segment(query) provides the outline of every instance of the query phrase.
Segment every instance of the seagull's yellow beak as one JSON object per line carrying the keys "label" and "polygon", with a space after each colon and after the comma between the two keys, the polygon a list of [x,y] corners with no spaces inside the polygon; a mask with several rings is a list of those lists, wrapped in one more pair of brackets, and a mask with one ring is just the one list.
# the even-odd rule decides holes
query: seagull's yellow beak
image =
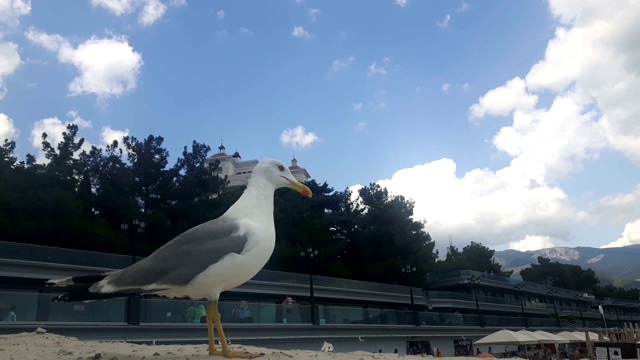
{"label": "seagull's yellow beak", "polygon": [[307,187],[304,183],[297,181],[289,179],[290,178],[282,177],[285,178],[289,183],[289,188],[300,193],[305,196],[311,198],[312,196],[312,192],[309,187]]}

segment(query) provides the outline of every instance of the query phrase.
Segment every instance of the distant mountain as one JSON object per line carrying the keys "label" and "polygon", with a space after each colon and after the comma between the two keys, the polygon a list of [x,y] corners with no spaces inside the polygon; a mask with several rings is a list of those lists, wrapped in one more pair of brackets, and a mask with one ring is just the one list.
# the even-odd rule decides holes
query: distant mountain
{"label": "distant mountain", "polygon": [[514,276],[519,276],[518,272],[534,263],[537,263],[537,257],[542,256],[560,263],[578,265],[584,269],[590,268],[597,273],[602,285],[612,283],[616,286],[625,287],[640,287],[640,244],[616,248],[607,248],[577,247],[573,248],[565,247],[557,247],[524,252],[515,250],[496,251],[494,257],[496,261],[502,265],[504,270],[514,270]]}

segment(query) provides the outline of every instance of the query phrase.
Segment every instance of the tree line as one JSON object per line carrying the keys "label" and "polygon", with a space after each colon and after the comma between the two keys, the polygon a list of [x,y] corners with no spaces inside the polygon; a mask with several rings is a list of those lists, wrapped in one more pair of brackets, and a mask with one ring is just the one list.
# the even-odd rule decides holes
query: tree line
{"label": "tree line", "polygon": [[[136,236],[135,254],[145,256],[185,230],[221,215],[237,200],[244,189],[227,186],[225,179],[216,175],[217,162],[207,162],[211,149],[210,145],[193,141],[172,164],[162,136],[150,135],[143,139],[127,136],[104,147],[83,148],[85,138],[78,138],[78,126],[70,123],[58,144],[52,144],[47,133],[42,134],[43,161],[28,153],[20,162],[14,154],[16,146],[14,141],[5,140],[0,149],[0,240],[130,255],[133,251],[131,239]],[[375,183],[359,189],[356,200],[348,190],[337,191],[325,182],[310,180],[307,184],[315,194],[310,200],[285,189],[276,191],[274,212],[277,238],[275,249],[266,269],[307,273],[310,261],[300,253],[311,245],[318,252],[314,259],[314,274],[376,282],[423,286],[429,274],[468,269],[505,276],[512,275],[493,260],[494,250],[473,241],[462,249],[450,245],[441,260],[424,222],[413,220],[414,201],[392,193]],[[134,217],[141,217],[147,224],[144,232],[136,235],[121,229],[121,223]],[[569,281],[558,286],[572,288]],[[412,271],[403,273],[408,265]]]}

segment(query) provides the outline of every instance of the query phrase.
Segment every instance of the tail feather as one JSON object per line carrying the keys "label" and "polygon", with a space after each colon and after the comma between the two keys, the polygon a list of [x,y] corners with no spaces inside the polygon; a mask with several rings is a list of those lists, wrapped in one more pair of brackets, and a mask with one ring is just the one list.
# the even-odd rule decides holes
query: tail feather
{"label": "tail feather", "polygon": [[47,286],[69,288],[70,291],[62,295],[52,298],[51,302],[63,302],[86,301],[98,300],[105,299],[127,295],[127,293],[120,292],[108,293],[91,292],[89,289],[92,285],[104,279],[110,273],[103,273],[101,274],[77,276],[59,279],[55,279],[47,281]]}
{"label": "tail feather", "polygon": [[102,280],[110,273],[102,273],[100,274],[77,276],[59,279],[55,279],[47,281],[47,286],[64,287],[85,287],[93,285],[93,284]]}
{"label": "tail feather", "polygon": [[127,293],[120,292],[108,293],[98,293],[89,291],[89,287],[81,288],[70,291],[62,295],[52,298],[51,302],[68,302],[87,301],[100,300],[130,295]]}

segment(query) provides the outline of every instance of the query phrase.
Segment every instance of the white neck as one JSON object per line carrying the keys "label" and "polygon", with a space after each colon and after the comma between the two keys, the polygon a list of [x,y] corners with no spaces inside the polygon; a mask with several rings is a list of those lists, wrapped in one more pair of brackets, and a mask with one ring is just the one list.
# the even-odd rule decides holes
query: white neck
{"label": "white neck", "polygon": [[[250,213],[269,216],[273,222],[274,200],[274,194],[275,190],[273,184],[266,181],[255,178],[252,178],[249,182],[246,189],[239,199],[228,209],[225,215],[236,218],[245,217]],[[259,209],[256,213],[255,211]]]}

